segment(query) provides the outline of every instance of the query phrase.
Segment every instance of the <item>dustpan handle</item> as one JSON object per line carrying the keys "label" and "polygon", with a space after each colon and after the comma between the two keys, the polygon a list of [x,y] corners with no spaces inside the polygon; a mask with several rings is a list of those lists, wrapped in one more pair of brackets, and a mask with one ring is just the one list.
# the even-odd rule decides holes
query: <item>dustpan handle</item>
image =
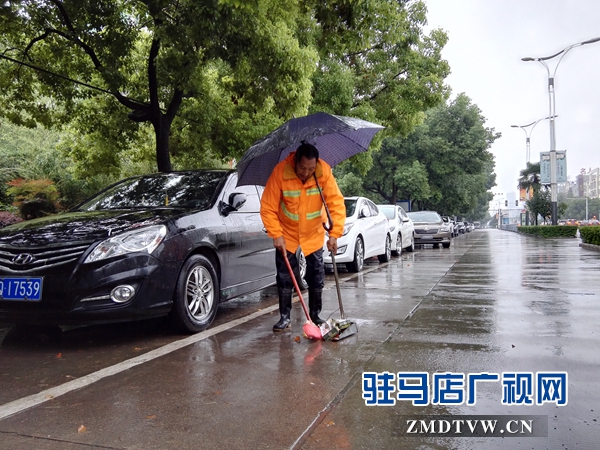
{"label": "dustpan handle", "polygon": [[[334,252],[332,251],[330,254],[332,261],[333,267],[339,306],[341,319],[345,319],[345,315],[342,302],[341,293],[338,274],[336,265]],[[330,212],[326,203],[320,186],[317,178],[316,173],[312,173],[314,178],[324,206],[327,216],[329,225],[322,223],[325,230],[329,232],[333,227],[333,221]]]}

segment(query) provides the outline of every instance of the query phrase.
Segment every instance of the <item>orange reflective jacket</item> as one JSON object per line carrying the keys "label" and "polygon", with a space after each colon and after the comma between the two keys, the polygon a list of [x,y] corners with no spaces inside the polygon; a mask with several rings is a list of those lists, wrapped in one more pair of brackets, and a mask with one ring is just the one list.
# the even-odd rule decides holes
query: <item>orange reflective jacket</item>
{"label": "orange reflective jacket", "polygon": [[[314,177],[309,178],[304,185],[295,172],[294,151],[285,160],[280,162],[274,169],[266,185],[261,202],[261,217],[268,234],[272,238],[284,237],[287,251],[295,252],[299,245],[306,256],[324,247],[325,231],[322,225],[327,220],[322,201]],[[320,159],[315,172],[334,223],[329,235],[338,239],[342,235],[346,215],[344,199],[335,179],[330,166]]]}

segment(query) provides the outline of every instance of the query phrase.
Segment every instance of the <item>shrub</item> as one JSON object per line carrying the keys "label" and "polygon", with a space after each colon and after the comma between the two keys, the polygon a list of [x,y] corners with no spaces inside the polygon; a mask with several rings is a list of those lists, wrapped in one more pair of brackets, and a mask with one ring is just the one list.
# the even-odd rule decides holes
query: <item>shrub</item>
{"label": "shrub", "polygon": [[521,233],[535,235],[543,237],[575,237],[578,228],[577,226],[561,225],[556,226],[521,226],[517,227],[517,231]]}
{"label": "shrub", "polygon": [[589,244],[596,245],[600,246],[600,226],[588,226],[580,228],[580,232],[581,238],[583,243]]}
{"label": "shrub", "polygon": [[51,180],[44,179],[32,180],[25,180],[21,178],[10,181],[8,185],[7,193],[15,198],[13,205],[18,207],[20,215],[24,219],[31,219],[58,212],[58,199],[60,194]]}
{"label": "shrub", "polygon": [[8,211],[0,211],[0,228],[16,223],[20,222],[24,219],[22,219],[16,215]]}

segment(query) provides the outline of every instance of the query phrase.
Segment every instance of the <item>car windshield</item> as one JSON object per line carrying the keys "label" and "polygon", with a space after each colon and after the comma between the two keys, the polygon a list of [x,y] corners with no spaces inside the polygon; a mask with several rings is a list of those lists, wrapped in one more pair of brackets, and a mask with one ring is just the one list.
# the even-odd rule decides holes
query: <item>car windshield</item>
{"label": "car windshield", "polygon": [[378,206],[379,210],[381,210],[388,219],[394,219],[394,207],[392,206]]}
{"label": "car windshield", "polygon": [[357,201],[356,199],[345,199],[346,217],[350,217],[354,215],[355,209],[356,209]]}
{"label": "car windshield", "polygon": [[415,222],[437,222],[441,221],[440,216],[436,212],[426,211],[419,211],[417,212],[407,212],[408,216]]}
{"label": "car windshield", "polygon": [[208,171],[204,172],[186,172],[160,173],[127,179],[103,191],[81,205],[77,209],[81,211],[90,211],[120,209],[155,208],[160,207],[180,207],[194,209],[207,209],[210,205],[211,200],[220,182],[228,173],[222,171]]}

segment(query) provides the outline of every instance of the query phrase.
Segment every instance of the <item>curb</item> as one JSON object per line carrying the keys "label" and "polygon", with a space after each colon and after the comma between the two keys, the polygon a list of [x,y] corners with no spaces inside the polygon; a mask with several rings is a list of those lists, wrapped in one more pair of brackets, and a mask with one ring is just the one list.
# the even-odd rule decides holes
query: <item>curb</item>
{"label": "curb", "polygon": [[580,243],[579,246],[588,249],[598,251],[600,251],[600,246],[591,244],[584,243]]}

